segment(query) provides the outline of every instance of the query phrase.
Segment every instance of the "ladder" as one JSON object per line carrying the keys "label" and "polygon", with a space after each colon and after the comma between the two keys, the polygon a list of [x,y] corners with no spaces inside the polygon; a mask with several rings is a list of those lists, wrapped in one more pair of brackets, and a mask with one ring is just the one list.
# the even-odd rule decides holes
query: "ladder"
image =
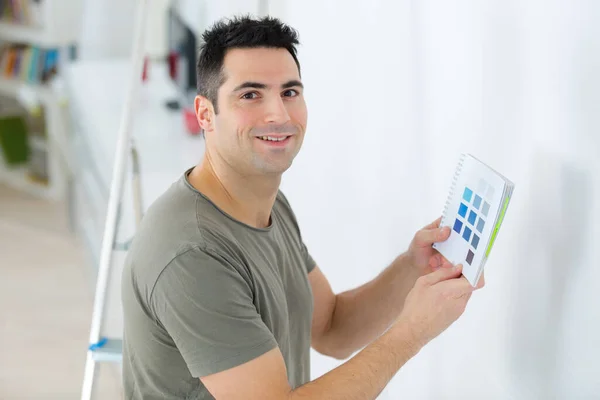
{"label": "ladder", "polygon": [[144,59],[144,45],[148,4],[152,0],[138,0],[132,57],[132,64],[131,75],[123,109],[118,136],[110,191],[97,275],[92,319],[83,380],[81,400],[90,400],[92,396],[97,363],[104,362],[120,363],[122,359],[122,338],[107,338],[101,336],[102,325],[113,251],[122,251],[127,250],[128,244],[118,244],[115,239],[120,217],[128,151],[131,152],[132,170],[132,188],[135,223],[138,227],[143,213],[142,203],[138,156],[131,133],[131,121],[138,90],[141,84]]}

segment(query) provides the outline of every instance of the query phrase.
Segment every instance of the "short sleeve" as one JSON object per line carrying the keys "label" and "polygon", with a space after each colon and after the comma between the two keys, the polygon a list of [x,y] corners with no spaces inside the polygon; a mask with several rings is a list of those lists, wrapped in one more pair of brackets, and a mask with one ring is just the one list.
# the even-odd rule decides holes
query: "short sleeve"
{"label": "short sleeve", "polygon": [[277,343],[274,337],[262,320],[254,304],[251,287],[240,271],[229,263],[218,257],[196,248],[177,256],[163,271],[152,293],[151,302],[156,317],[170,335],[185,361],[193,377],[201,377],[225,370],[247,362],[276,347]]}
{"label": "short sleeve", "polygon": [[312,272],[312,270],[316,267],[316,263],[313,258],[308,251],[308,250],[306,246],[303,241],[302,244],[302,253],[304,260],[304,264],[308,273]]}

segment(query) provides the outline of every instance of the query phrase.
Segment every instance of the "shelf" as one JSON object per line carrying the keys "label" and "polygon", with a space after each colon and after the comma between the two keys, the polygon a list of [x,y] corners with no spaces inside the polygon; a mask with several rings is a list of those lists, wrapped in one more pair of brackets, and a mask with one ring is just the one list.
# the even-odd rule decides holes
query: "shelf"
{"label": "shelf", "polygon": [[51,193],[51,186],[46,184],[34,182],[28,175],[28,169],[21,167],[19,168],[5,168],[1,170],[0,178],[0,182],[19,190],[23,191],[34,196],[45,198],[49,199],[53,197]]}
{"label": "shelf", "polygon": [[33,44],[42,47],[50,48],[63,46],[68,44],[68,42],[52,35],[46,30],[40,27],[23,25],[21,24],[6,22],[0,22],[0,40],[30,44]]}
{"label": "shelf", "polygon": [[54,92],[51,87],[47,86],[33,84],[13,79],[8,79],[4,77],[0,77],[0,92],[13,96],[18,97],[21,91],[28,91],[34,93],[45,103],[57,101],[59,97]]}
{"label": "shelf", "polygon": [[[60,1],[56,0],[45,0],[35,4],[31,2],[26,18],[22,22],[4,18],[0,21],[0,40],[4,45],[19,44],[47,49],[56,49],[60,52],[56,66],[59,73],[46,83],[33,82],[10,76],[0,75],[0,95],[15,98],[18,103],[35,116],[43,105],[46,116],[46,130],[47,142],[39,144],[37,148],[46,150],[50,184],[38,183],[29,178],[27,168],[11,168],[0,162],[0,182],[21,190],[32,195],[52,200],[60,199],[66,195],[69,176],[74,171],[69,171],[73,164],[69,158],[68,143],[65,134],[67,129],[64,121],[68,100],[62,88],[62,71],[67,59],[63,55],[67,47],[75,43],[80,35],[83,1],[79,0]],[[32,21],[29,25],[24,21]],[[19,51],[21,57],[25,54]],[[36,54],[31,52],[25,55]]]}

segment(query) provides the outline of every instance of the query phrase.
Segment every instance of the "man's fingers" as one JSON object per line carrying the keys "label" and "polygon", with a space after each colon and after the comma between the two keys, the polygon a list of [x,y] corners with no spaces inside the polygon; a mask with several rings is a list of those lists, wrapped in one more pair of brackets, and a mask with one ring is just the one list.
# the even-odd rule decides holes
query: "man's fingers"
{"label": "man's fingers", "polygon": [[439,252],[437,252],[430,258],[429,262],[429,266],[434,270],[438,269],[439,268],[452,268],[453,266],[450,262],[443,257]]}
{"label": "man's fingers", "polygon": [[429,261],[429,266],[434,270],[440,268],[442,265],[441,258],[440,254],[435,254],[437,255],[432,256]]}
{"label": "man's fingers", "polygon": [[471,292],[473,291],[469,292],[463,295],[465,302],[468,302],[469,301],[471,297],[473,292]]}
{"label": "man's fingers", "polygon": [[442,217],[441,216],[439,217],[431,223],[422,228],[426,230],[431,229],[438,228],[441,222]]}
{"label": "man's fingers", "polygon": [[482,272],[481,277],[480,277],[478,282],[475,288],[477,290],[483,288],[485,285],[485,279],[484,272]]}
{"label": "man's fingers", "polygon": [[415,236],[416,240],[420,246],[427,246],[432,244],[436,242],[441,242],[446,240],[450,235],[450,227],[441,227],[443,228],[424,229],[420,230]]}
{"label": "man's fingers", "polygon": [[441,268],[424,276],[423,279],[426,284],[433,285],[440,282],[459,277],[462,273],[462,266],[463,265],[459,264],[451,268]]}
{"label": "man's fingers", "polygon": [[469,282],[465,277],[460,277],[457,279],[451,279],[437,283],[443,286],[443,292],[452,297],[458,299],[463,297],[467,301],[475,290],[476,290]]}

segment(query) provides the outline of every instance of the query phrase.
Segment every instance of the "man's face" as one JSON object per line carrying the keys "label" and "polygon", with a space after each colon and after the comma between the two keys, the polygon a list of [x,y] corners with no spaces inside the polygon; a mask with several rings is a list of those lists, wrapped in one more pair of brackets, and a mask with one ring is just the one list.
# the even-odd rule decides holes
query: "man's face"
{"label": "man's face", "polygon": [[298,69],[292,55],[285,49],[256,48],[252,49],[233,49],[227,52],[224,61],[223,71],[225,79],[218,92],[218,113],[214,118],[211,131],[206,132],[207,146],[210,151],[218,153],[223,160],[237,171],[245,175],[260,175],[281,174],[290,167],[302,144],[307,122],[307,111]]}

